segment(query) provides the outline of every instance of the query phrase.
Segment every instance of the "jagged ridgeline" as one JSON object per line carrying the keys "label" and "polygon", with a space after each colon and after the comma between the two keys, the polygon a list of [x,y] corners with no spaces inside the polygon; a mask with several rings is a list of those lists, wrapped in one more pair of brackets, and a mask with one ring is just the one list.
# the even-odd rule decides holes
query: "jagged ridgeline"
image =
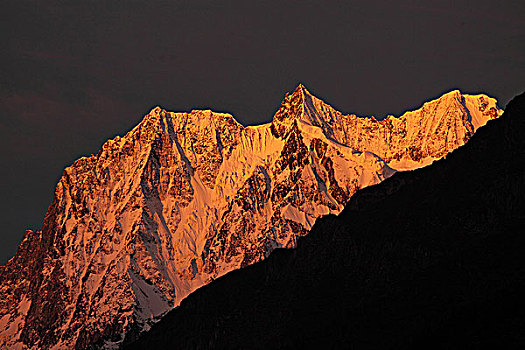
{"label": "jagged ridgeline", "polygon": [[508,103],[502,117],[483,128],[463,147],[428,167],[414,171],[398,173],[381,183],[357,192],[339,216],[326,216],[318,220],[308,235],[300,239],[296,250],[278,250],[259,263],[233,272],[194,292],[135,342],[124,349],[415,349],[525,349],[525,278],[525,219],[523,210],[525,203],[525,93]]}
{"label": "jagged ridgeline", "polygon": [[495,100],[484,95],[468,95],[453,91],[397,118],[390,116],[383,120],[344,115],[311,94],[301,85],[291,94],[287,94],[270,124],[243,127],[231,115],[207,110],[176,114],[156,107],[132,130],[124,136],[107,141],[97,155],[81,158],[65,170],[57,186],[54,199],[45,217],[42,231],[27,231],[17,253],[0,271],[0,342],[9,348],[61,348],[116,347],[147,329],[191,292],[228,272],[264,259],[275,248],[296,246],[297,238],[308,233],[317,218],[327,214],[338,214],[357,190],[380,182],[398,171],[415,169],[429,164],[467,142],[477,129],[502,113]]}

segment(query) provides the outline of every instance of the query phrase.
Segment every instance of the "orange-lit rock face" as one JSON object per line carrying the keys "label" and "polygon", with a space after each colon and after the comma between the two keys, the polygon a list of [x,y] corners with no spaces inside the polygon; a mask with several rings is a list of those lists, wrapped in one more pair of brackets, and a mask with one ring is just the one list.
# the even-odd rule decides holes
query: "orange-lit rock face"
{"label": "orange-lit rock face", "polygon": [[116,346],[127,336],[145,329],[195,289],[230,271],[261,260],[277,247],[294,247],[298,236],[306,234],[319,216],[340,211],[355,191],[383,180],[398,170],[412,169],[426,165],[465,143],[480,126],[501,114],[494,100],[484,95],[470,96],[454,91],[398,118],[389,117],[382,121],[342,114],[310,94],[302,85],[286,96],[272,122],[261,126],[244,127],[236,122],[231,115],[206,111],[174,114],[155,107],[140,124],[124,136],[107,141],[97,155],[79,159],[65,171],[56,188],[54,200],[46,215],[42,231],[28,231],[15,257],[0,269],[0,336],[8,348],[84,348],[93,343],[109,348]]}

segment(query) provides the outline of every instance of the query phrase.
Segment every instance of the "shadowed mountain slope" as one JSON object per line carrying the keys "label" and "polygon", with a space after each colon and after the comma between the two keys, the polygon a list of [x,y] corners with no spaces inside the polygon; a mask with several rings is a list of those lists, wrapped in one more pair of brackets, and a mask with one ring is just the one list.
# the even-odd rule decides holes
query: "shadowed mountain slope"
{"label": "shadowed mountain slope", "polygon": [[485,346],[508,348],[525,344],[525,303],[523,299],[525,292],[525,190],[525,94],[521,94],[509,103],[502,117],[492,121],[478,131],[466,145],[429,167],[413,171],[397,173],[380,184],[358,191],[338,217],[331,215],[318,219],[309,235],[301,238],[295,250],[276,250],[264,261],[230,273],[193,293],[128,349],[161,348],[299,348],[307,346],[321,348],[478,348]]}

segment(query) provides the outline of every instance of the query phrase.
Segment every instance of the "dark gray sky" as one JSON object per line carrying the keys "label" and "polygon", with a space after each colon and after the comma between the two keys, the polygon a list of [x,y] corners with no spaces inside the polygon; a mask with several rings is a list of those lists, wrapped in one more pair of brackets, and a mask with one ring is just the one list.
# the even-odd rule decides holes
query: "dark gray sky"
{"label": "dark gray sky", "polygon": [[300,81],[312,92],[343,112],[383,117],[387,114],[397,115],[454,88],[473,93],[482,91],[499,99],[502,108],[515,95],[525,89],[525,6],[523,1],[289,1],[283,4],[277,1],[190,1],[165,2],[88,1],[2,1],[0,5],[1,64],[0,87],[0,265],[14,254],[26,228],[39,229],[62,170],[80,156],[96,153],[105,140],[128,131],[155,105],[178,111],[205,108],[230,112],[243,124],[256,124],[270,121],[285,92],[293,90]]}

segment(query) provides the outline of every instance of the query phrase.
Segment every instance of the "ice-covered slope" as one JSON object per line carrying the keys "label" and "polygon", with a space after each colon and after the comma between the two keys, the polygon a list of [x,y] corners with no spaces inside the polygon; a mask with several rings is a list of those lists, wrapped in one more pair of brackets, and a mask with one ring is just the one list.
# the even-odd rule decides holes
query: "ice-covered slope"
{"label": "ice-covered slope", "polygon": [[465,143],[478,127],[501,114],[494,100],[484,95],[470,96],[454,91],[398,118],[389,117],[382,121],[342,114],[312,95],[301,85],[291,94],[286,96],[270,124],[244,128],[228,114],[203,111],[176,114],[155,107],[139,125],[124,136],[107,141],[97,155],[82,158],[66,169],[56,188],[54,200],[45,217],[42,231],[27,231],[15,257],[0,269],[0,344],[9,348],[84,349],[91,345],[109,348],[115,347],[145,329],[197,288],[230,271],[261,260],[277,247],[294,247],[298,236],[306,234],[320,215],[339,213],[357,189],[383,181],[397,170],[420,168]]}

